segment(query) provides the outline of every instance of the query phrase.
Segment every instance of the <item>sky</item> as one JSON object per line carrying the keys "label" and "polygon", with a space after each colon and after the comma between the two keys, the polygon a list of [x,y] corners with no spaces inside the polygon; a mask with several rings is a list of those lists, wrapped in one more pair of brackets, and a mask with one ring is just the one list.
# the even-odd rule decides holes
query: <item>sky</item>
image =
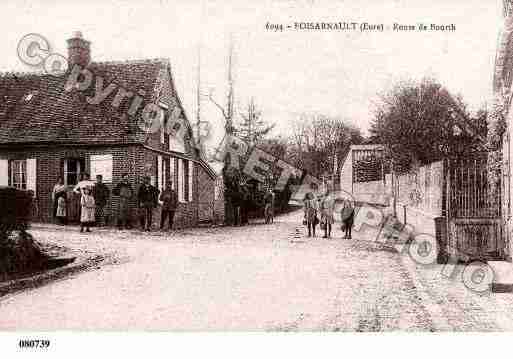
{"label": "sky", "polygon": [[[48,39],[54,52],[67,55],[65,40],[75,31],[80,31],[91,42],[93,62],[153,58],[169,58],[178,92],[189,118],[195,118],[198,57],[198,48],[201,48],[201,90],[205,95],[211,91],[217,102],[225,103],[228,48],[232,36],[235,50],[234,65],[236,112],[242,112],[252,96],[264,119],[276,124],[274,135],[289,136],[291,122],[302,113],[319,113],[344,119],[367,131],[371,122],[378,95],[400,79],[419,79],[425,76],[435,77],[454,94],[460,94],[474,111],[491,99],[493,66],[498,35],[502,22],[502,0],[453,0],[279,1],[239,1],[189,0],[134,1],[107,0],[73,1],[67,0],[35,1],[3,1],[0,5],[0,30],[3,35],[0,41],[0,71],[29,71],[34,70],[17,59],[16,45],[25,34],[38,33]],[[340,22],[384,24],[384,32],[338,31],[295,31],[294,22]],[[224,120],[217,108],[204,96],[201,102],[201,116],[214,126],[212,146],[222,134]],[[455,24],[456,30],[452,32],[416,31],[392,31],[393,24],[416,25],[421,22],[427,24]],[[291,25],[292,29],[268,31],[265,24]]]}

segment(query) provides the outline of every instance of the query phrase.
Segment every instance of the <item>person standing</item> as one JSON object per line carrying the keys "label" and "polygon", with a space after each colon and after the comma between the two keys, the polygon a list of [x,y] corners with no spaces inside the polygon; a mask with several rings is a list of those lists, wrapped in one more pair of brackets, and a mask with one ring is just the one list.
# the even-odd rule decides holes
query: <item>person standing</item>
{"label": "person standing", "polygon": [[178,202],[177,194],[172,188],[171,182],[169,182],[164,190],[160,196],[159,200],[163,202],[162,206],[160,226],[160,229],[163,230],[165,225],[166,219],[168,219],[169,225],[169,229],[172,230],[173,226],[174,217]]}
{"label": "person standing", "polygon": [[155,187],[150,184],[150,176],[145,176],[143,182],[139,189],[138,196],[139,207],[143,210],[142,222],[141,223],[143,230],[150,231],[153,219],[153,208],[157,206],[158,191]]}
{"label": "person standing", "polygon": [[93,196],[95,200],[96,206],[96,213],[95,211],[96,222],[98,226],[102,226],[106,224],[105,220],[105,216],[104,209],[106,205],[110,195],[110,191],[108,187],[102,182],[102,175],[96,175],[96,182],[93,188]]}
{"label": "person standing", "polygon": [[65,193],[66,189],[66,186],[64,185],[63,178],[59,177],[56,184],[54,186],[52,192],[53,213],[53,217],[57,217],[58,202],[57,204],[57,202],[59,197],[58,197],[60,193]]}
{"label": "person standing", "polygon": [[320,209],[321,207],[321,222],[324,228],[324,234],[323,238],[330,238],[331,234],[332,226],[334,222],[334,218],[335,202],[329,191],[328,191],[323,199],[322,198]]}
{"label": "person standing", "polygon": [[247,183],[245,183],[240,186],[241,191],[240,200],[240,221],[241,225],[245,225],[249,223],[249,212],[251,205],[251,196],[249,188]]}
{"label": "person standing", "polygon": [[118,212],[118,216],[117,221],[118,229],[127,228],[127,229],[131,228],[130,219],[130,200],[133,196],[133,190],[128,180],[128,173],[123,173],[120,181],[113,190],[113,194],[119,197]]}
{"label": "person standing", "polygon": [[233,208],[233,224],[234,226],[238,226],[242,225],[241,211],[242,199],[242,190],[240,185],[238,182],[238,180],[234,179],[232,183],[232,188],[231,186],[232,191],[230,197],[232,202]]}
{"label": "person standing", "polygon": [[67,220],[66,201],[66,192],[58,192],[56,196],[57,200],[56,199],[57,204],[56,213],[56,217],[58,220],[60,224],[65,225],[67,224]]}
{"label": "person standing", "polygon": [[341,219],[343,224],[342,228],[345,233],[344,239],[351,239],[351,233],[354,220],[354,207],[350,200],[346,198],[343,202],[341,212]]}
{"label": "person standing", "polygon": [[304,219],[306,223],[308,230],[308,237],[312,236],[315,237],[315,228],[317,224],[317,203],[314,197],[313,193],[309,192],[305,195],[304,206]]}
{"label": "person standing", "polygon": [[273,223],[274,215],[274,202],[275,196],[273,191],[269,188],[266,193],[264,197],[264,202],[265,206],[264,210],[265,222],[266,224]]}
{"label": "person standing", "polygon": [[94,198],[91,194],[91,190],[89,186],[82,188],[81,205],[81,218],[80,216],[81,227],[80,232],[83,232],[85,227],[86,232],[90,232],[90,227],[95,221],[95,203]]}

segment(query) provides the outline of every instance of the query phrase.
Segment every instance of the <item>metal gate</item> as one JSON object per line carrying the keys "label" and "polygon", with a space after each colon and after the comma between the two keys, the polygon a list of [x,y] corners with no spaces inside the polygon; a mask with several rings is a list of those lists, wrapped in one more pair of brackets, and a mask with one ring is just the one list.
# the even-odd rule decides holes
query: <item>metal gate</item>
{"label": "metal gate", "polygon": [[489,185],[486,153],[474,157],[462,159],[449,159],[445,161],[447,230],[448,239],[447,244],[447,252],[453,259],[465,261],[476,260],[505,260],[508,256],[501,210],[501,194],[503,190],[500,183],[493,190]]}

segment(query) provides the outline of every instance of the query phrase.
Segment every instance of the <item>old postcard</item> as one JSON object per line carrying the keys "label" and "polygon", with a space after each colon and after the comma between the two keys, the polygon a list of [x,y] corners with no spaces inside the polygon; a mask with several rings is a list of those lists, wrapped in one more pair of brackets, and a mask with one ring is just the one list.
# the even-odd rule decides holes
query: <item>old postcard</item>
{"label": "old postcard", "polygon": [[[261,332],[264,337],[284,332],[317,333],[338,332],[337,340],[347,340],[351,333],[509,332],[513,330],[512,161],[513,0],[465,1],[375,0],[233,1],[202,0],[4,1],[0,4],[0,204],[0,336],[14,353],[56,353],[83,331],[92,332],[99,343],[112,333],[130,349],[140,335],[158,346],[178,332]],[[202,339],[192,337],[190,348]]]}

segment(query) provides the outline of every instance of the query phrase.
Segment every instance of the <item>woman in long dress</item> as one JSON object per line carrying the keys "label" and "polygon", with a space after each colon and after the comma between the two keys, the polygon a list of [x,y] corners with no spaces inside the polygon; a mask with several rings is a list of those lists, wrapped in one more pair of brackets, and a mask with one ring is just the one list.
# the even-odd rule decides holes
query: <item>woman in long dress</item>
{"label": "woman in long dress", "polygon": [[63,178],[59,177],[56,184],[54,186],[52,192],[53,213],[53,217],[57,217],[58,202],[58,198],[60,193],[64,193],[66,190],[66,186],[64,185]]}
{"label": "woman in long dress", "polygon": [[91,190],[89,186],[82,189],[81,204],[81,227],[80,232],[83,232],[85,227],[86,232],[90,232],[90,226],[94,223],[95,219],[95,202],[94,198],[91,194]]}
{"label": "woman in long dress", "polygon": [[65,225],[67,224],[67,219],[66,221],[67,216],[66,203],[66,193],[64,192],[59,192],[57,195],[57,205],[56,216],[59,221],[60,224]]}

